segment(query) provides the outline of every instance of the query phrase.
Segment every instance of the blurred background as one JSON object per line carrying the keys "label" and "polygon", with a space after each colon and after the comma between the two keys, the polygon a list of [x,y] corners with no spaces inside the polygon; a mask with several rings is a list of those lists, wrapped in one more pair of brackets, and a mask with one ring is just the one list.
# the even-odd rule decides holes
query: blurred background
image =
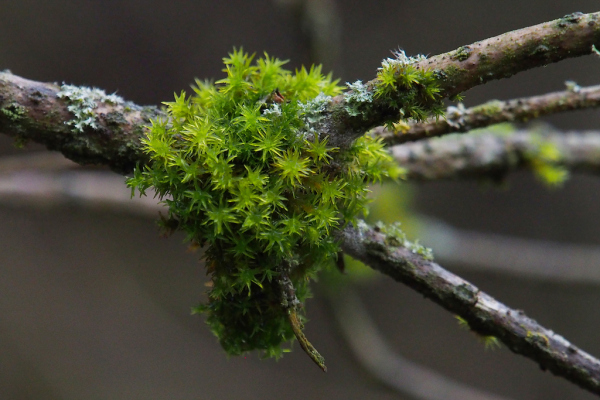
{"label": "blurred background", "polygon": [[[181,237],[160,238],[154,221],[158,214],[151,201],[130,203],[123,178],[100,169],[74,167],[33,144],[17,150],[9,138],[0,139],[0,399],[338,399],[416,399],[381,374],[393,360],[364,360],[356,351],[374,344],[353,340],[370,330],[379,334],[394,361],[408,360],[462,384],[512,399],[592,399],[592,395],[539,369],[536,364],[503,348],[487,352],[475,336],[460,328],[452,315],[393,280],[353,266],[345,277],[332,275],[313,286],[315,297],[307,303],[307,336],[325,357],[329,371],[324,375],[295,344],[295,350],[280,360],[260,360],[256,354],[228,359],[200,317],[189,313],[204,297],[206,277],[199,253],[189,252]],[[137,103],[157,105],[189,86],[195,78],[219,79],[223,58],[234,46],[290,60],[289,68],[321,61],[341,82],[372,79],[381,60],[400,47],[408,53],[435,55],[478,40],[580,11],[598,12],[598,1],[513,1],[465,0],[457,2],[404,0],[140,1],[52,1],[20,0],[0,3],[0,68],[29,79],[98,87]],[[600,281],[594,271],[600,268],[600,233],[599,180],[591,176],[574,176],[559,190],[549,190],[528,173],[513,175],[501,186],[472,182],[438,182],[373,190],[384,201],[375,206],[372,218],[403,221],[410,235],[433,247],[436,260],[509,306],[521,310],[595,356],[600,356]],[[492,82],[465,93],[466,107],[492,99],[506,99],[563,90],[566,79],[583,85],[600,84],[600,60],[587,56],[529,71],[508,80]],[[582,111],[544,119],[559,129],[594,129],[600,121],[598,111]],[[545,275],[543,267],[553,262],[580,272],[577,278]],[[490,258],[489,247],[473,245],[473,239],[486,239],[500,252]],[[334,278],[352,287],[352,296],[333,282]],[[522,266],[526,270],[503,271],[505,266]],[[526,272],[528,263],[542,273]],[[372,320],[357,312],[363,306]],[[369,368],[370,361],[385,368]],[[527,260],[513,258],[527,253]]]}

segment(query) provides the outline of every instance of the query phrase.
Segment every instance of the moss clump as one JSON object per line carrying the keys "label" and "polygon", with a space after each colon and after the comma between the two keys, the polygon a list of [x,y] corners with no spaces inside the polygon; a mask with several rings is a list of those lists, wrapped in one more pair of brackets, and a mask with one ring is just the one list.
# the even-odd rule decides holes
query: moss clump
{"label": "moss clump", "polygon": [[461,46],[455,51],[453,55],[451,55],[451,58],[458,61],[464,61],[469,58],[472,52],[472,49],[468,46]]}
{"label": "moss clump", "polygon": [[1,109],[1,111],[7,118],[13,122],[16,122],[20,120],[24,116],[26,112],[25,108],[17,103],[11,103],[5,107]]}
{"label": "moss clump", "polygon": [[256,349],[268,356],[282,355],[282,344],[296,336],[306,350],[299,319],[303,302],[309,295],[308,282],[320,269],[333,263],[339,250],[334,233],[363,213],[367,203],[367,184],[400,173],[380,141],[370,137],[362,137],[344,151],[328,146],[326,137],[322,137],[314,128],[334,95],[341,93],[341,88],[317,67],[290,72],[282,68],[285,62],[266,55],[252,64],[253,56],[235,50],[224,60],[226,77],[213,84],[198,81],[192,97],[182,93],[166,104],[168,119],[153,120],[143,144],[152,161],[146,168],[136,170],[128,185],[142,194],[151,186],[169,209],[169,216],[161,223],[165,229],[185,231],[188,240],[199,246],[206,246],[205,258],[211,281],[208,304],[201,305],[196,311],[207,313],[207,321],[227,353],[235,355]]}
{"label": "moss clump", "polygon": [[[402,50],[394,52],[395,58],[384,59],[378,71],[374,87],[374,99],[381,99],[390,107],[398,111],[400,119],[412,119],[421,121],[431,116],[438,117],[444,115],[443,106],[440,96],[440,89],[438,84],[439,74],[432,70],[417,69],[416,63],[425,59],[425,56],[407,57]],[[388,129],[393,130],[392,124],[398,120],[388,121]]]}
{"label": "moss clump", "polygon": [[393,247],[404,247],[408,249],[414,254],[418,254],[428,261],[433,261],[434,257],[431,249],[422,245],[417,241],[413,242],[409,240],[404,232],[400,227],[400,223],[398,222],[387,225],[382,222],[377,222],[374,228],[376,231],[381,232],[386,235],[386,245]]}
{"label": "moss clump", "polygon": [[533,142],[537,142],[537,147],[525,153],[525,157],[530,164],[537,178],[549,187],[558,187],[562,186],[569,176],[569,171],[562,165],[563,157],[559,148],[554,143],[544,140],[543,135],[541,135]]}

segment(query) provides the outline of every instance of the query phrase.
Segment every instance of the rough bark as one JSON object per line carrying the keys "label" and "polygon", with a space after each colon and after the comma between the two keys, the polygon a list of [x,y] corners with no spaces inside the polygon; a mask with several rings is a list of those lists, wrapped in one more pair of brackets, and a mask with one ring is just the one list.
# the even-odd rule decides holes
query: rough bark
{"label": "rough bark", "polygon": [[342,248],[348,254],[375,269],[410,287],[449,311],[458,315],[468,322],[470,328],[479,334],[495,336],[511,350],[537,362],[543,370],[547,370],[570,381],[591,392],[600,395],[600,361],[581,350],[554,332],[545,328],[526,316],[522,310],[511,309],[480,290],[477,287],[406,248],[395,246],[384,233],[361,224],[358,228],[348,227],[341,233]]}
{"label": "rough bark", "polygon": [[45,83],[28,80],[7,72],[0,72],[0,132],[15,138],[18,143],[31,141],[43,144],[50,150],[58,150],[67,157],[80,164],[94,164],[107,165],[116,172],[129,173],[137,163],[147,163],[147,158],[141,150],[140,141],[145,127],[152,119],[164,115],[155,107],[142,107],[129,102],[120,104],[98,103],[94,109],[96,128],[88,126],[79,131],[67,123],[75,118],[68,108],[68,101],[58,97],[62,87],[55,83]]}

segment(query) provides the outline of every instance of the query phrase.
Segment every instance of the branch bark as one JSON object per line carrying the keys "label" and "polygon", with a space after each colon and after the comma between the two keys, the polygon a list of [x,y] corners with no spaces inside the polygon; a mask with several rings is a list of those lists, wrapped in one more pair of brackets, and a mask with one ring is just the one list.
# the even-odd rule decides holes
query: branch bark
{"label": "branch bark", "polygon": [[549,143],[556,147],[561,156],[555,163],[572,171],[596,174],[600,174],[600,132],[595,131],[581,132],[548,132],[516,131],[508,134],[485,133],[465,136],[456,136],[426,140],[393,146],[391,151],[394,158],[407,172],[407,179],[417,181],[456,179],[501,179],[511,172],[532,167],[532,154],[537,154],[541,145]]}
{"label": "branch bark", "polygon": [[68,100],[59,97],[61,86],[55,83],[45,83],[28,80],[7,72],[0,72],[0,132],[13,137],[20,143],[31,141],[46,145],[48,149],[61,151],[66,157],[80,164],[94,164],[107,165],[116,172],[129,173],[136,164],[145,164],[148,158],[141,150],[140,142],[145,126],[150,124],[150,120],[165,116],[157,107],[143,107],[127,102],[117,104],[88,99],[93,105],[93,127],[89,124],[80,129],[68,124],[77,118],[69,109]]}
{"label": "branch bark", "polygon": [[460,104],[456,107],[449,107],[446,113],[446,119],[430,120],[421,123],[415,122],[409,123],[405,131],[396,133],[388,130],[384,127],[378,127],[373,130],[373,134],[380,137],[389,145],[405,143],[433,137],[437,137],[458,132],[467,132],[471,130],[505,122],[525,122],[542,116],[580,109],[595,108],[600,106],[600,85],[583,88],[573,84],[568,90],[550,93],[542,95],[516,99],[505,101],[493,100],[477,106],[466,109]]}
{"label": "branch bark", "polygon": [[[139,139],[151,119],[165,116],[156,107],[141,107],[129,102],[116,105],[98,101],[93,111],[96,127],[77,131],[65,123],[74,119],[66,101],[57,97],[61,89],[59,85],[52,83],[43,83],[27,80],[3,71],[0,75],[0,131],[23,141],[31,140],[45,144],[50,150],[59,150],[69,158],[81,164],[104,164],[121,173],[127,173],[137,164],[146,164],[147,158],[140,150]],[[494,79],[507,78],[521,71],[559,61],[567,58],[591,54],[594,43],[600,45],[600,13],[585,14],[575,13],[556,20],[490,38],[417,63],[418,68],[435,70],[442,92],[442,97],[450,97],[470,88]],[[334,98],[315,129],[329,137],[329,144],[336,147],[344,147],[370,129],[383,124],[387,120],[397,118],[397,111],[376,100],[368,109],[368,113],[352,116],[347,112],[344,96],[340,95]],[[373,81],[368,85],[372,91]]]}
{"label": "branch bark", "polygon": [[480,334],[495,336],[512,351],[532,359],[538,363],[543,370],[548,370],[595,394],[600,395],[600,361],[581,350],[560,336],[529,318],[520,310],[511,309],[480,290],[468,282],[406,248],[393,245],[393,240],[377,229],[371,228],[362,223],[357,228],[349,227],[341,233],[342,248],[346,253],[375,269],[412,288],[451,312],[458,315],[467,321],[471,329]]}
{"label": "branch bark", "polygon": [[419,63],[419,67],[440,71],[440,81],[444,97],[451,97],[474,87],[497,79],[508,78],[519,72],[557,62],[567,58],[576,57],[592,53],[592,46],[600,44],[600,12],[587,14],[577,12],[555,20],[513,31],[459,48],[453,51],[432,57]]}

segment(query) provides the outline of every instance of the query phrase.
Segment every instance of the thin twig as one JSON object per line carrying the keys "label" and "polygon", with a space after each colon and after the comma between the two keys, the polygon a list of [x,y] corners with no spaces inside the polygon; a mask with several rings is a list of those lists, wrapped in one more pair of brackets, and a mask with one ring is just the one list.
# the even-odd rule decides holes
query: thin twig
{"label": "thin twig", "polygon": [[504,122],[526,122],[542,116],[580,109],[595,108],[600,106],[600,85],[583,88],[574,84],[568,90],[536,96],[503,101],[495,100],[470,108],[464,108],[461,104],[449,107],[446,113],[446,119],[430,120],[423,122],[414,122],[407,124],[406,128],[398,132],[392,132],[383,127],[375,128],[373,134],[382,138],[388,145],[399,144],[447,134],[457,132],[467,132],[473,129],[485,127]]}
{"label": "thin twig", "polygon": [[554,163],[573,171],[596,174],[600,174],[600,132],[595,131],[575,132],[538,132],[534,130],[499,134],[489,132],[475,135],[451,136],[420,141],[393,146],[391,150],[394,159],[407,170],[407,180],[419,181],[457,179],[499,179],[514,171],[533,167],[531,162],[543,144],[547,143],[555,147],[559,155]]}
{"label": "thin twig", "polygon": [[470,283],[406,248],[396,246],[385,234],[360,222],[358,228],[348,227],[341,233],[342,249],[348,254],[375,269],[412,288],[468,322],[471,329],[482,335],[496,337],[514,352],[530,358],[539,364],[541,368],[564,378],[595,394],[600,395],[600,361],[581,350],[554,332],[545,328],[526,316],[523,311],[511,309],[480,290]]}
{"label": "thin twig", "polygon": [[455,381],[423,366],[402,357],[393,350],[377,330],[375,325],[360,299],[351,288],[347,287],[329,297],[337,323],[346,342],[355,356],[363,367],[382,383],[402,393],[418,399],[427,400],[509,400],[503,397],[482,391]]}

